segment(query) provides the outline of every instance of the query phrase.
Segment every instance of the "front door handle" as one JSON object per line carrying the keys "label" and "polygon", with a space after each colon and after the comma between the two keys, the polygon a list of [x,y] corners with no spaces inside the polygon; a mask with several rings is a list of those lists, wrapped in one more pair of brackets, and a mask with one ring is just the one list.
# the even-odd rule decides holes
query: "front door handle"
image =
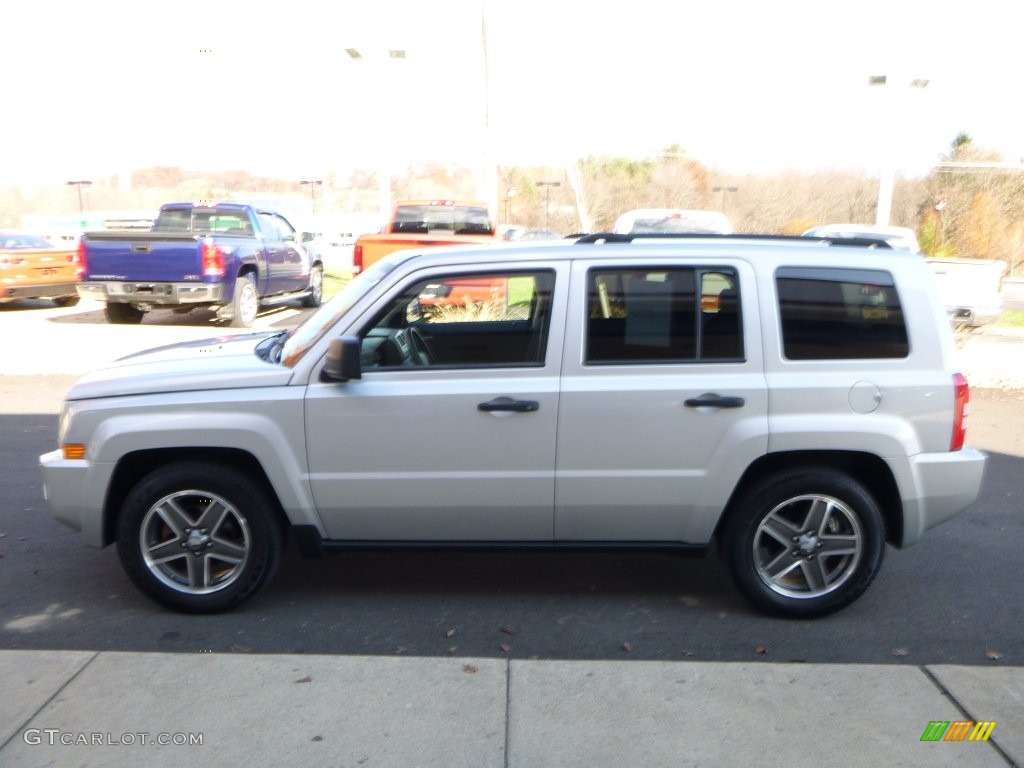
{"label": "front door handle", "polygon": [[478,404],[478,410],[484,412],[530,412],[537,411],[540,405],[538,401],[526,400],[516,400],[506,397],[499,397],[490,401]]}
{"label": "front door handle", "polygon": [[695,408],[702,407],[729,408],[738,408],[744,406],[745,402],[744,398],[735,396],[721,396],[714,393],[705,393],[697,397],[684,400],[684,406]]}

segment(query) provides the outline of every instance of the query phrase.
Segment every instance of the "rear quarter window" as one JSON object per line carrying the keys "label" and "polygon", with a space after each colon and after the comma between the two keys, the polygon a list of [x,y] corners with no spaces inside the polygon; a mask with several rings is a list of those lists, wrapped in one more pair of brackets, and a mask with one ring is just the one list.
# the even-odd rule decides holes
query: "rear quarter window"
{"label": "rear quarter window", "polygon": [[783,353],[786,358],[792,360],[889,359],[908,357],[909,347],[903,309],[891,274],[881,270],[871,270],[787,267],[776,271],[776,285],[779,303]]}

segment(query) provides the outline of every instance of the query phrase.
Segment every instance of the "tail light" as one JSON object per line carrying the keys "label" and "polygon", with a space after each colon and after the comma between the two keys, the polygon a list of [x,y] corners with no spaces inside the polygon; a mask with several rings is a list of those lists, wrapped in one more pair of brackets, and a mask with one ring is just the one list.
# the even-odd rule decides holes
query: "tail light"
{"label": "tail light", "polygon": [[202,274],[207,277],[223,277],[225,273],[224,260],[224,252],[211,240],[208,239],[203,241],[201,248],[202,268]]}
{"label": "tail light", "polygon": [[79,279],[82,279],[88,271],[88,264],[86,250],[86,243],[84,239],[80,239],[78,245],[77,252],[74,258],[74,262],[76,263],[76,272]]}
{"label": "tail light", "polygon": [[363,268],[363,246],[357,243],[353,247],[353,254],[352,271],[354,275],[360,273]]}
{"label": "tail light", "polygon": [[954,391],[954,410],[953,429],[950,444],[950,452],[959,450],[964,446],[966,432],[969,400],[969,386],[966,377],[959,372],[953,375]]}

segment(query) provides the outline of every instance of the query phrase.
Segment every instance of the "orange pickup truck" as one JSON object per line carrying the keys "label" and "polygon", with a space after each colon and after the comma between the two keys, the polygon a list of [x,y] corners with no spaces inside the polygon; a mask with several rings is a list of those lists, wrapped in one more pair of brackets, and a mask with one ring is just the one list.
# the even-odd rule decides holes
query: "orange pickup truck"
{"label": "orange pickup truck", "polygon": [[70,306],[78,303],[79,298],[76,288],[81,271],[76,250],[56,247],[41,237],[25,233],[9,231],[0,231],[0,302],[23,298],[49,298],[59,306]]}
{"label": "orange pickup truck", "polygon": [[495,225],[485,204],[476,202],[463,202],[447,200],[411,200],[398,202],[389,221],[379,233],[362,235],[355,242],[353,252],[353,273],[358,273],[390,253],[401,249],[468,244],[487,244],[498,242]]}

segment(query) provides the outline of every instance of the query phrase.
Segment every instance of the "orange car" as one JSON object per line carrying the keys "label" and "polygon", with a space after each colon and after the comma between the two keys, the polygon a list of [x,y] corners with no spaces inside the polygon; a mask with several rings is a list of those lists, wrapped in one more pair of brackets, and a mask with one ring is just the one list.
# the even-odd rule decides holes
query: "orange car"
{"label": "orange car", "polygon": [[58,248],[39,236],[9,231],[0,231],[0,302],[24,298],[49,298],[59,306],[70,306],[78,303],[79,298],[76,287],[80,277],[79,265],[76,250]]}

